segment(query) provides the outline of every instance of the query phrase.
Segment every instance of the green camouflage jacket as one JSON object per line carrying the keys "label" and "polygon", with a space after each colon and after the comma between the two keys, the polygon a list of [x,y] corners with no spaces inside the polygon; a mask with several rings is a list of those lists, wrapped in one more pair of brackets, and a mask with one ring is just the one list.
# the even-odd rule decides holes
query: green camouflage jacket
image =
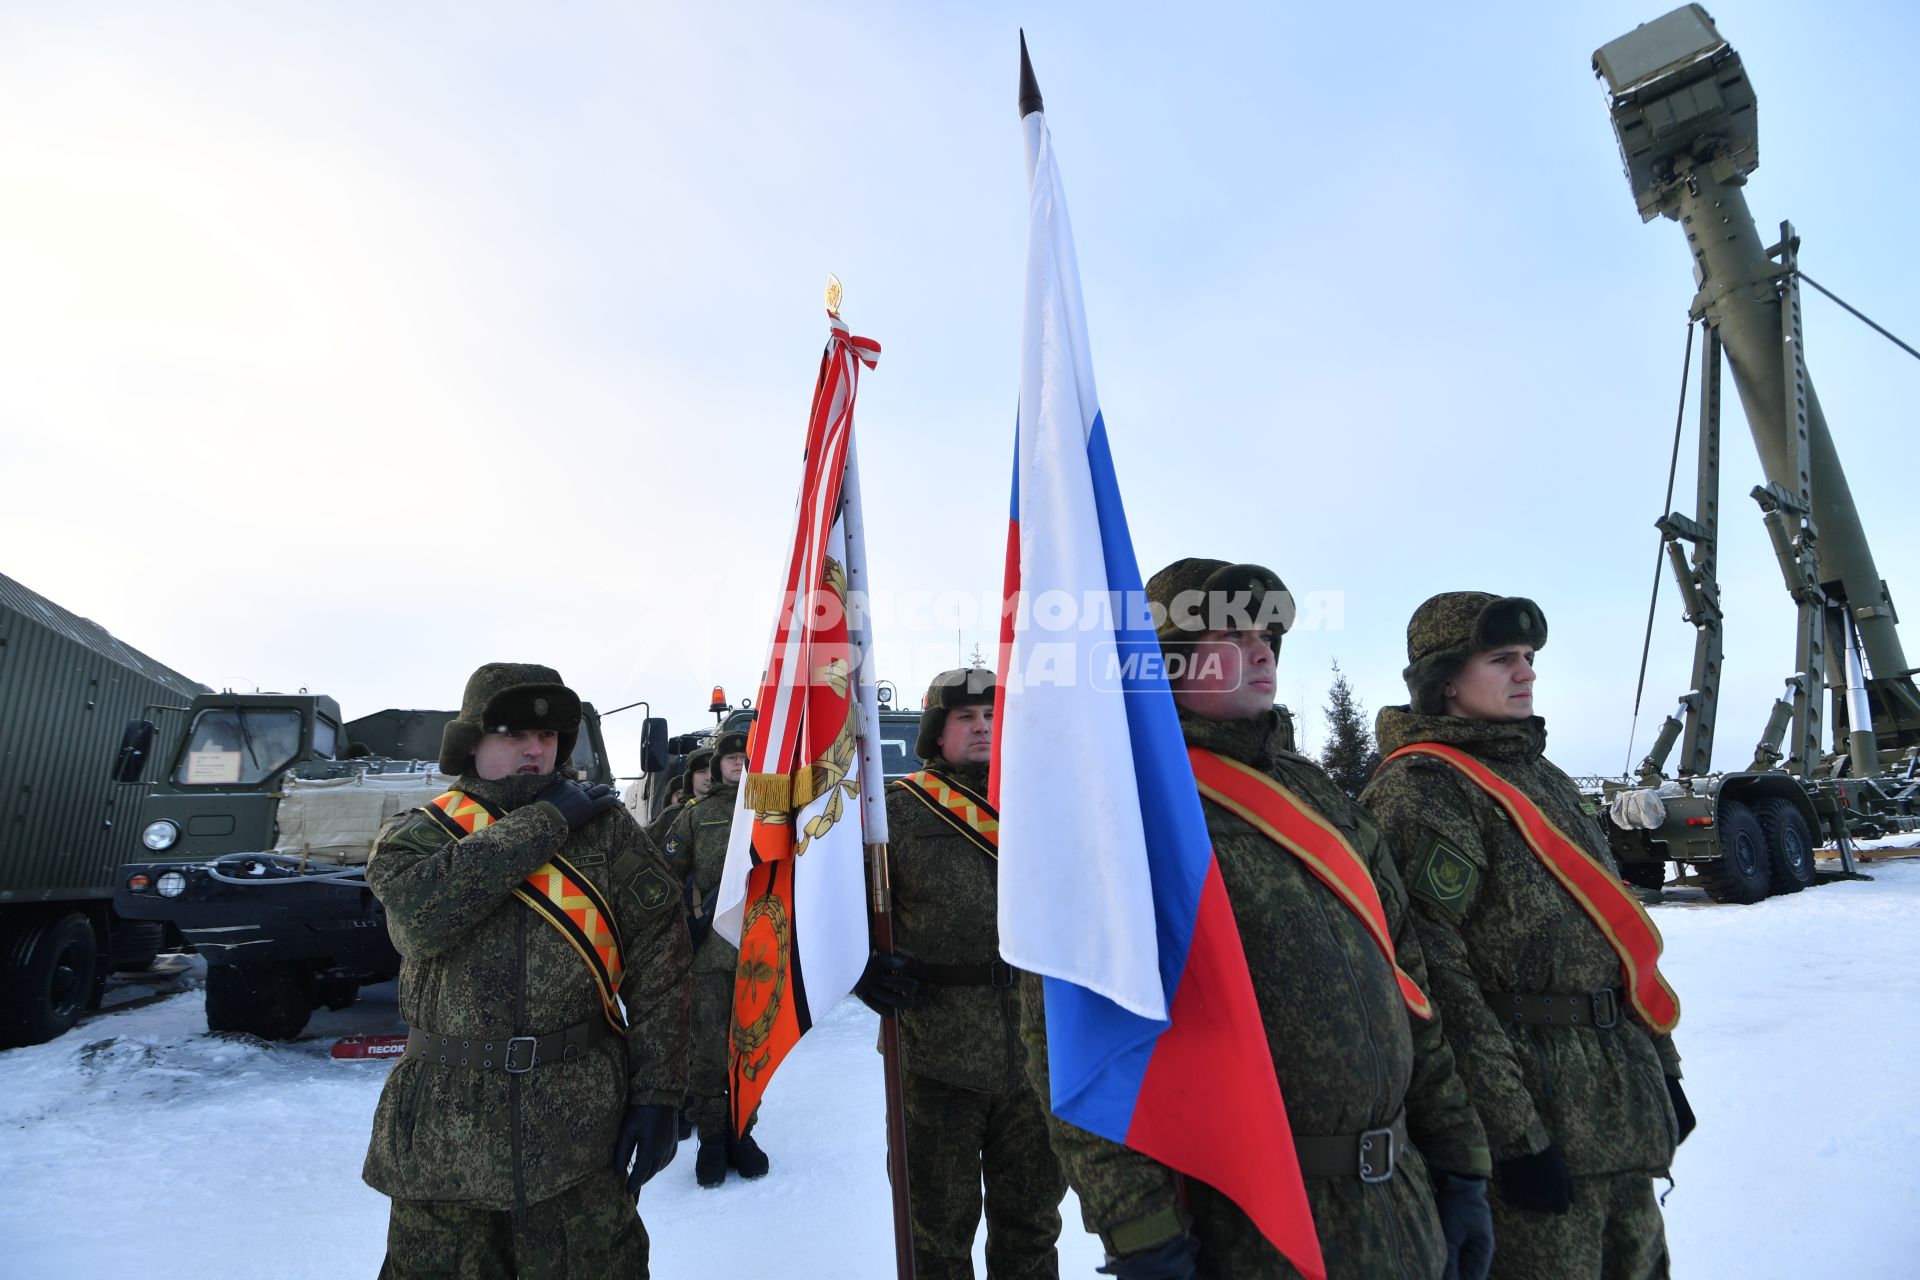
{"label": "green camouflage jacket", "polygon": [[576,1060],[544,1063],[524,1074],[446,1066],[409,1054],[392,1068],[378,1103],[363,1178],[395,1199],[460,1201],[496,1210],[536,1203],[611,1165],[620,1120],[630,1104],[681,1104],[686,1088],[690,998],[689,950],[677,888],[628,811],[616,806],[573,833],[554,806],[530,798],[552,780],[550,775],[488,782],[466,775],[455,787],[507,811],[500,821],[458,840],[418,809],[395,817],[381,833],[367,867],[368,884],[385,908],[390,936],[401,955],[400,1010],[408,1025],[443,1034],[492,1038],[546,1034],[603,1018],[598,991],[579,955],[559,931],[510,894],[530,874],[559,851],[596,884],[614,908],[625,968],[619,992],[630,1024],[623,1040],[610,1034]]}
{"label": "green camouflage jacket", "polygon": [[[1680,1076],[1679,1058],[1669,1036],[1651,1034],[1622,1000],[1618,1029],[1548,1028],[1502,1022],[1490,1009],[1482,991],[1569,994],[1620,986],[1619,960],[1596,925],[1542,864],[1496,802],[1449,765],[1429,758],[1405,758],[1385,766],[1361,795],[1399,854],[1435,986],[1430,988],[1497,1159],[1529,1154],[1555,1144],[1573,1174],[1663,1173],[1670,1163],[1678,1130],[1662,1075]],[[1523,792],[1588,853],[1617,872],[1605,835],[1569,778],[1543,757],[1546,731],[1542,719],[1503,723],[1416,714],[1404,707],[1382,709],[1376,725],[1382,755],[1414,742],[1434,741],[1467,751]]]}
{"label": "green camouflage jacket", "polygon": [[[1416,1152],[1406,1152],[1390,1181],[1367,1185],[1356,1176],[1308,1178],[1307,1189],[1331,1277],[1438,1277],[1444,1262],[1444,1243],[1432,1200],[1428,1168],[1480,1177],[1491,1171],[1486,1143],[1437,1020],[1417,1020],[1406,1008],[1392,969],[1361,921],[1294,856],[1225,809],[1203,800],[1207,826],[1243,943],[1292,1131],[1299,1136],[1352,1135],[1389,1124],[1403,1111]],[[1261,769],[1287,786],[1343,832],[1370,867],[1386,911],[1400,966],[1426,990],[1428,977],[1399,876],[1375,824],[1312,761],[1291,751],[1290,725],[1278,712],[1248,721],[1216,722],[1181,713],[1188,742]],[[1176,1185],[1171,1171],[1137,1153],[1054,1119],[1054,1141],[1081,1201],[1086,1223],[1116,1255],[1137,1252],[1178,1231]],[[1202,1184],[1189,1181],[1194,1233],[1201,1239],[1203,1266],[1217,1276],[1286,1277],[1296,1274],[1239,1210]],[[1040,980],[1023,980],[1025,1039],[1036,1084],[1047,1097]]]}
{"label": "green camouflage jacket", "polygon": [[663,845],[680,813],[687,807],[688,801],[681,800],[666,807],[645,828],[649,837],[657,845]]}
{"label": "green camouflage jacket", "polygon": [[[669,867],[687,881],[690,904],[708,915],[722,875],[739,786],[716,784],[708,795],[680,810],[661,848]],[[716,931],[707,928],[694,956],[693,967],[696,971],[733,973],[737,966],[737,949]]]}
{"label": "green camouflage jacket", "polygon": [[[997,868],[992,858],[896,781],[887,789],[888,849],[895,949],[925,963],[941,965],[989,964],[999,958],[997,920]],[[1016,999],[1011,987],[940,985],[922,982],[915,1007],[898,1017],[904,1069],[943,1083],[980,1092],[1002,1094],[1026,1084],[1021,1072]],[[950,766],[938,761],[928,767],[981,794],[985,793],[987,766]]]}

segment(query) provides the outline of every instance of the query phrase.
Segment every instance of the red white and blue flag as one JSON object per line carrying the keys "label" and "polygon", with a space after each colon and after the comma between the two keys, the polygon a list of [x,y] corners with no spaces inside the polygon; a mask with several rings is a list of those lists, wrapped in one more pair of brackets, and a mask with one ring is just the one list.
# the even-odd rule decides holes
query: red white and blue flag
{"label": "red white and blue flag", "polygon": [[1144,595],[1093,380],[1082,297],[1062,183],[1023,39],[1021,105],[1029,171],[1030,213],[1021,376],[991,792],[1000,817],[999,916],[1001,954],[1013,966],[1044,976],[1052,1110],[1062,1119],[1205,1182],[1233,1200],[1298,1271],[1321,1278],[1324,1267],[1241,940],[1215,859]]}

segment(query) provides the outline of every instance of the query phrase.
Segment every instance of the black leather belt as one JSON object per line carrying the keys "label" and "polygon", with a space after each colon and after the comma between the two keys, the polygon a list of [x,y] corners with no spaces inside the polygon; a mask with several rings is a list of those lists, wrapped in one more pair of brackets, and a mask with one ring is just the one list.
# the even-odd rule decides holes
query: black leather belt
{"label": "black leather belt", "polygon": [[1294,1136],[1294,1145],[1302,1175],[1309,1177],[1356,1177],[1364,1183],[1384,1183],[1393,1177],[1400,1148],[1408,1141],[1404,1110],[1390,1125],[1349,1136]]}
{"label": "black leather belt", "polygon": [[1565,994],[1529,994],[1487,990],[1483,992],[1486,1003],[1497,1018],[1504,1022],[1536,1026],[1612,1028],[1619,1023],[1619,995],[1612,987],[1595,991]]}
{"label": "black leather belt", "polygon": [[996,958],[992,961],[978,964],[946,965],[925,963],[917,960],[909,960],[906,970],[907,975],[927,984],[947,986],[983,986],[1004,989],[1014,986],[1017,975],[1016,971],[1004,961]]}
{"label": "black leather belt", "polygon": [[520,1036],[502,1037],[442,1035],[419,1027],[410,1027],[404,1053],[443,1066],[489,1070],[498,1069],[517,1075],[550,1062],[575,1060],[609,1032],[605,1020],[596,1018],[544,1036]]}

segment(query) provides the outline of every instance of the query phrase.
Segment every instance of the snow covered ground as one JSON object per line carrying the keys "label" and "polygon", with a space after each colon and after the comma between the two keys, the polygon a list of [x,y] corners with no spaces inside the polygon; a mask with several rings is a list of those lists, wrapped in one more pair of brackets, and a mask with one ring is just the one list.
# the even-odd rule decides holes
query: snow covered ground
{"label": "snow covered ground", "polygon": [[[393,988],[375,988],[351,1011],[318,1014],[302,1040],[281,1046],[207,1036],[196,965],[170,978],[119,983],[111,1008],[54,1043],[0,1053],[0,1271],[8,1280],[106,1273],[152,1277],[373,1276],[383,1252],[386,1203],[357,1177],[384,1064],[331,1060],[327,1049],[338,1034],[396,1029]],[[1920,1113],[1914,1086],[1920,1047],[1920,861],[1876,861],[1873,883],[1843,883],[1745,908],[1711,906],[1683,888],[1653,911],[1668,943],[1667,970],[1686,1007],[1678,1036],[1700,1128],[1679,1155],[1666,1214],[1678,1277],[1902,1277],[1920,1274]],[[748,1232],[795,1260],[776,1274],[804,1279],[890,1277],[892,1261],[874,1019],[850,1001],[814,1031],[776,1078],[758,1131],[774,1163],[769,1179],[703,1192],[692,1183],[692,1143],[644,1192],[640,1204],[653,1238],[656,1276],[723,1275]],[[1100,1253],[1068,1201],[1062,1274],[1089,1277]],[[158,981],[177,993],[140,1003]]]}

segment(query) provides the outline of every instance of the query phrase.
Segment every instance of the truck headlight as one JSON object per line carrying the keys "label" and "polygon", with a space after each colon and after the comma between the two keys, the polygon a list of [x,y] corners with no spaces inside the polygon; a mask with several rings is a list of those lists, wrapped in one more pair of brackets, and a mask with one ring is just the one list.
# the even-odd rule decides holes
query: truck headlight
{"label": "truck headlight", "polygon": [[179,837],[179,827],[172,821],[163,819],[149,823],[142,832],[142,842],[149,850],[162,851],[174,846]]}
{"label": "truck headlight", "polygon": [[169,871],[160,875],[155,882],[156,893],[169,898],[179,896],[187,886],[187,878],[180,871]]}

